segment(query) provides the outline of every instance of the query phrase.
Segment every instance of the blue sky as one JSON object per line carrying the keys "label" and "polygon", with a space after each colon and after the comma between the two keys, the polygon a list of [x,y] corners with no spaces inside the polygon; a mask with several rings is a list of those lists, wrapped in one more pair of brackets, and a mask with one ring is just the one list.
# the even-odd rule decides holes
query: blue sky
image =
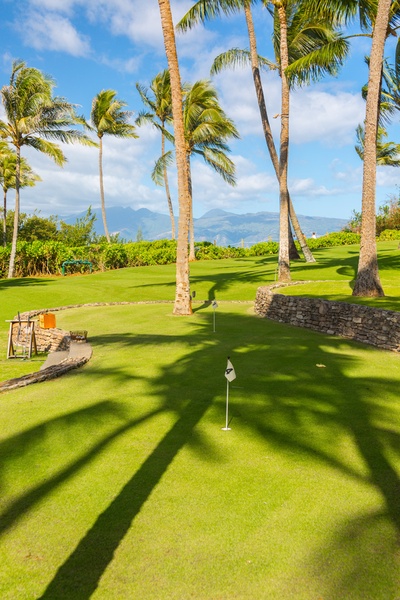
{"label": "blue sky", "polygon": [[[1,0],[0,47],[0,86],[8,83],[12,59],[20,59],[52,76],[57,82],[55,93],[79,105],[79,112],[89,118],[92,98],[102,89],[114,89],[133,112],[133,120],[143,106],[135,87],[136,81],[148,86],[152,78],[167,66],[161,32],[158,3],[154,0]],[[316,85],[293,91],[291,103],[291,143],[289,157],[289,188],[298,214],[349,219],[353,210],[361,209],[362,163],[354,151],[356,125],[363,121],[365,106],[359,91],[368,78],[363,56],[369,52],[370,42],[367,38],[358,38],[353,42],[350,59],[337,79],[327,78]],[[278,185],[265,148],[250,70],[224,71],[214,79],[224,109],[235,122],[241,138],[230,145],[237,172],[237,186],[232,188],[200,160],[192,161],[194,212],[196,218],[215,207],[236,213],[278,211]],[[43,181],[34,188],[22,190],[21,210],[28,213],[39,210],[44,217],[51,214],[62,216],[99,206],[98,149],[67,145],[64,150],[69,162],[61,169],[38,152],[25,150],[24,155]],[[160,151],[159,135],[152,127],[140,127],[137,140],[104,139],[104,166],[106,206],[128,206],[135,209],[144,207],[167,214],[165,191],[151,182],[150,173]],[[177,37],[182,79],[190,82],[209,77],[209,70],[215,56],[231,47],[248,48],[244,16],[238,15],[193,30]],[[377,183],[377,206],[386,202],[389,196],[396,193],[400,177],[396,168],[378,168]],[[269,15],[259,7],[255,14],[260,54],[272,58],[270,39],[271,27]],[[270,117],[280,112],[280,83],[276,73],[264,73],[263,79]],[[193,2],[185,0],[174,0],[172,4],[175,22],[189,9]],[[399,119],[390,127],[390,139],[399,142]],[[275,137],[279,139],[280,120],[271,118]],[[171,172],[172,192],[177,213],[175,179]],[[393,55],[393,44],[388,46],[386,56]],[[5,116],[0,107],[0,119]]]}

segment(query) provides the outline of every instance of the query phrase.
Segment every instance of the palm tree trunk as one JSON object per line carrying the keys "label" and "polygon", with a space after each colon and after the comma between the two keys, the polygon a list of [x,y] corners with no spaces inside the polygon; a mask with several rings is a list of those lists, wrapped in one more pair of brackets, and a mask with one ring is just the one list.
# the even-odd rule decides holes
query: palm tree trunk
{"label": "palm tree trunk", "polygon": [[[174,241],[176,237],[175,226],[175,221],[172,202],[171,200],[167,170],[166,166],[164,164],[163,171],[164,187],[165,187],[168,205],[170,218],[171,222],[171,237]],[[161,139],[161,156],[164,156],[165,152],[165,137],[162,132]],[[161,126],[164,127],[164,121]]]}
{"label": "palm tree trunk", "polygon": [[192,184],[191,171],[190,154],[187,157],[188,178],[189,186],[189,245],[189,262],[192,262],[196,260],[195,253],[194,223],[193,216],[193,207]]}
{"label": "palm tree trunk", "polygon": [[102,159],[103,153],[103,149],[102,138],[103,137],[99,136],[99,167],[100,187],[101,209],[104,229],[105,235],[108,243],[112,242],[111,241],[108,229],[106,218],[105,201],[104,193],[103,174]]}
{"label": "palm tree trunk", "polygon": [[368,90],[366,106],[363,175],[361,241],[357,276],[353,292],[353,296],[362,296],[375,297],[384,296],[384,292],[380,281],[377,256],[376,235],[376,208],[375,204],[376,184],[376,170],[377,152],[376,147],[383,57],[391,4],[391,0],[379,0],[377,14],[374,28],[369,68]]}
{"label": "palm tree trunk", "polygon": [[165,48],[170,73],[171,85],[172,107],[175,144],[175,150],[178,178],[178,190],[179,212],[176,271],[176,293],[173,314],[178,315],[188,315],[192,314],[190,290],[188,251],[188,224],[190,215],[189,198],[189,181],[187,167],[183,117],[182,94],[182,88],[175,39],[174,27],[169,0],[158,0]]}
{"label": "palm tree trunk", "polygon": [[288,171],[289,131],[289,87],[285,71],[288,65],[287,25],[285,8],[279,3],[277,8],[279,17],[280,27],[280,53],[282,90],[281,91],[281,122],[280,145],[279,178],[280,202],[280,234],[279,247],[278,270],[278,281],[283,282],[287,282],[291,280],[290,271],[289,246],[289,220],[288,189],[287,185]]}
{"label": "palm tree trunk", "polygon": [[[267,145],[272,163],[279,182],[279,162],[271,129],[268,116],[263,88],[258,63],[258,56],[255,32],[250,4],[245,3],[244,8],[249,39],[249,44],[253,78],[259,109],[265,140]],[[309,248],[305,237],[302,231],[288,191],[289,215],[293,228],[301,247],[306,262],[316,262]],[[290,228],[289,227],[290,258],[299,258]]]}
{"label": "palm tree trunk", "polygon": [[8,190],[4,189],[3,208],[3,246],[5,247],[7,243],[7,220],[6,222],[7,214],[7,191]]}
{"label": "palm tree trunk", "polygon": [[20,183],[21,161],[21,151],[19,146],[16,146],[16,160],[15,183],[15,206],[13,230],[11,251],[10,258],[8,276],[8,280],[14,277],[16,255],[18,235],[19,224],[20,202]]}
{"label": "palm tree trunk", "polygon": [[289,215],[288,223],[289,245],[289,259],[291,260],[295,260],[300,259],[300,256],[297,249],[293,235],[291,226],[290,217],[290,212]]}

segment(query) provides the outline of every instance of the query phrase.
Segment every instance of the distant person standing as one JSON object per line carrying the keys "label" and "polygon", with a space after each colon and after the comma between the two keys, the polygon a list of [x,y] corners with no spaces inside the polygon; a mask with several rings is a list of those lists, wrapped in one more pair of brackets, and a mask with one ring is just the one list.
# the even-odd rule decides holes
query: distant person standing
{"label": "distant person standing", "polygon": [[312,234],[312,238],[315,239],[317,238],[316,234],[314,231]]}

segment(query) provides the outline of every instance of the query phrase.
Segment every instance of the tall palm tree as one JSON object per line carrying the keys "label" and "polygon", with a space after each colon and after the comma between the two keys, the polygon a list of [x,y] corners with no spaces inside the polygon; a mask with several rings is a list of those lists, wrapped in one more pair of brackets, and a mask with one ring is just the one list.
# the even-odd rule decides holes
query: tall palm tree
{"label": "tall palm tree", "polygon": [[190,291],[190,280],[188,254],[188,226],[190,213],[188,200],[189,196],[189,184],[188,167],[186,158],[183,116],[183,107],[181,79],[177,54],[174,27],[169,0],[158,0],[164,42],[171,82],[171,93],[175,146],[175,151],[178,179],[178,191],[179,213],[176,270],[176,288],[174,310],[174,315],[188,315],[192,314]]}
{"label": "tall palm tree", "polygon": [[379,0],[373,31],[369,70],[368,89],[366,104],[363,173],[362,208],[361,241],[357,275],[353,291],[353,296],[383,296],[384,292],[380,281],[377,257],[376,237],[376,216],[375,209],[377,149],[377,141],[382,72],[385,43],[387,36],[392,0]]}
{"label": "tall palm tree", "polygon": [[230,150],[227,144],[228,138],[238,138],[239,134],[233,122],[226,114],[220,105],[216,89],[212,85],[210,81],[204,80],[198,80],[186,92],[184,96],[184,123],[189,179],[190,213],[190,249],[189,260],[195,260],[194,245],[193,206],[192,194],[191,157],[195,155],[201,156],[207,164],[221,176],[229,185],[235,185],[235,165],[227,155]]}
{"label": "tall palm tree", "polygon": [[[378,125],[376,147],[377,166],[387,166],[400,167],[400,145],[393,142],[386,142],[382,141],[388,136],[386,129]],[[356,130],[357,142],[355,149],[359,157],[364,160],[365,131],[363,126],[359,125]]]}
{"label": "tall palm tree", "polygon": [[[279,176],[279,161],[275,146],[269,121],[259,67],[259,59],[250,2],[246,0],[239,0],[235,2],[220,0],[211,3],[206,0],[199,0],[186,14],[177,25],[180,30],[185,31],[201,21],[219,16],[221,12],[229,14],[243,8],[246,20],[249,40],[250,52],[242,54],[250,61],[262,125],[265,139],[276,175]],[[316,262],[309,248],[305,237],[302,231],[291,200],[288,196],[290,220],[307,262]],[[289,225],[290,247],[290,257],[299,258]],[[211,74],[215,74],[227,65],[219,62],[217,57],[211,70]]]}
{"label": "tall palm tree", "polygon": [[[321,13],[328,17],[335,23],[347,23],[354,19],[358,16],[361,29],[364,35],[371,36],[372,30],[374,57],[371,50],[366,113],[366,124],[363,172],[362,209],[362,227],[360,253],[356,281],[353,291],[354,296],[382,296],[384,293],[381,285],[378,268],[376,238],[376,213],[375,200],[376,184],[377,138],[380,109],[382,78],[384,61],[383,56],[386,37],[391,34],[395,34],[400,22],[400,0],[309,0],[308,8],[313,14]],[[400,64],[400,47],[398,43],[396,55],[396,65]],[[400,73],[400,66],[395,68]]]}
{"label": "tall palm tree", "polygon": [[[250,6],[250,0],[213,1],[199,0],[181,22],[184,29],[199,21],[215,15],[222,11],[228,14],[239,8],[244,8],[250,41],[250,52],[236,49],[224,53],[215,59],[212,72],[217,72],[224,67],[251,63],[265,137],[272,161],[280,183],[280,205],[282,212],[280,225],[282,242],[279,262],[280,266],[280,280],[285,280],[290,277],[288,236],[290,232],[286,217],[289,211],[300,243],[303,236],[290,201],[287,188],[287,165],[289,141],[288,137],[289,107],[289,90],[291,86],[306,84],[321,77],[325,73],[335,73],[346,54],[348,45],[333,28],[328,20],[308,14],[305,9],[306,2],[291,0],[264,2],[274,19],[274,38],[275,60],[271,62],[258,56]],[[259,73],[259,65],[278,70],[282,77],[281,140],[279,161],[275,148],[266,110]],[[302,244],[303,252],[307,255],[306,244]],[[312,254],[308,259],[313,260]]]}
{"label": "tall palm tree", "polygon": [[[8,144],[0,141],[0,185],[3,190],[3,245],[6,246],[7,240],[7,194],[9,189],[15,189],[16,185],[16,168],[17,158],[16,153],[9,148]],[[20,188],[27,187],[33,187],[41,178],[38,174],[34,173],[25,159],[21,156],[20,173]]]}
{"label": "tall palm tree", "polygon": [[132,114],[132,112],[123,110],[127,103],[116,98],[117,92],[113,90],[103,90],[96,95],[92,102],[91,115],[91,129],[95,131],[99,140],[99,168],[100,190],[101,207],[103,224],[106,238],[109,244],[111,240],[107,224],[105,205],[103,171],[103,139],[104,135],[110,135],[123,138],[137,138],[135,131],[135,126],[128,122]]}
{"label": "tall palm tree", "polygon": [[[183,94],[184,100],[183,107],[184,129],[189,182],[189,204],[190,208],[189,227],[189,261],[195,261],[193,210],[193,202],[191,168],[191,159],[193,155],[198,155],[230,185],[236,185],[235,172],[235,165],[227,155],[230,150],[227,144],[229,138],[238,138],[239,134],[233,122],[226,114],[220,105],[217,92],[209,80],[200,80],[191,85],[185,84]],[[155,166],[155,179],[165,166],[170,153],[166,153]]]}
{"label": "tall palm tree", "polygon": [[[171,88],[169,71],[167,69],[155,76],[150,85],[150,89],[138,83],[137,82],[136,87],[144,104],[149,111],[140,111],[135,123],[140,126],[145,123],[150,123],[161,132],[161,156],[165,155],[165,140],[168,135],[165,128],[167,124],[171,124],[172,118]],[[171,223],[171,236],[174,241],[176,236],[174,211],[169,188],[169,184],[166,165],[163,165],[162,180],[166,193],[169,212]],[[154,181],[159,184],[159,178]]]}
{"label": "tall palm tree", "polygon": [[0,89],[6,117],[5,121],[0,120],[0,137],[10,142],[15,148],[17,158],[16,165],[16,172],[14,225],[8,277],[13,278],[17,244],[20,207],[21,159],[21,149],[25,146],[31,147],[47,155],[61,167],[65,164],[66,158],[58,145],[52,139],[64,143],[79,142],[88,145],[97,145],[82,132],[74,128],[79,124],[83,124],[84,119],[76,114],[74,106],[65,99],[60,97],[53,97],[52,92],[55,82],[36,68],[29,67],[22,61],[15,61],[12,66],[12,70],[9,84]]}

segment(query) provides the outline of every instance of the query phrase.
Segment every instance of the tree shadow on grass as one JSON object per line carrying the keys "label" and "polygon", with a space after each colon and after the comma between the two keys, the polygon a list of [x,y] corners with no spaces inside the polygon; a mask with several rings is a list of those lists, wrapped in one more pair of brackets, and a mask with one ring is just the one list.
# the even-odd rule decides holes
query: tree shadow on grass
{"label": "tree shadow on grass", "polygon": [[8,439],[0,444],[0,462],[4,466],[7,461],[12,461],[22,455],[29,453],[49,435],[52,430],[68,430],[70,436],[75,425],[82,426],[85,422],[88,430],[96,424],[113,419],[123,420],[122,425],[116,427],[108,434],[95,443],[77,459],[59,470],[56,474],[19,495],[0,514],[0,536],[4,535],[12,526],[34,509],[39,502],[89,464],[117,438],[147,420],[158,414],[158,410],[153,411],[140,418],[133,420],[126,420],[121,407],[114,401],[104,401],[89,407],[53,419]]}
{"label": "tree shadow on grass", "polygon": [[203,416],[209,405],[190,402],[182,412],[178,420],[167,433],[147,459],[119,493],[115,499],[97,519],[92,527],[60,568],[54,578],[40,598],[51,600],[63,600],[67,597],[76,600],[87,600],[97,588],[100,578],[111,561],[119,545],[129,530],[135,517],[179,451],[186,443],[194,428]]}
{"label": "tree shadow on grass", "polygon": [[[205,455],[213,450],[208,442],[200,437],[196,427],[217,398],[210,390],[220,388],[227,354],[231,354],[239,378],[241,372],[245,393],[232,407],[232,417],[274,448],[274,452],[307,457],[308,461],[327,466],[343,476],[377,491],[384,506],[380,515],[366,511],[339,527],[330,546],[332,554],[329,562],[327,545],[319,552],[324,558],[309,556],[304,569],[313,574],[328,598],[335,598],[335,589],[342,590],[345,598],[351,573],[359,573],[368,548],[365,541],[357,554],[353,553],[352,530],[357,529],[360,539],[370,540],[368,532],[383,521],[390,536],[400,532],[399,477],[396,468],[400,460],[400,436],[397,429],[399,414],[383,401],[387,394],[394,398],[398,385],[397,379],[348,375],[356,361],[349,349],[352,344],[338,339],[248,316],[220,312],[218,334],[210,338],[209,324],[199,321],[192,335],[183,336],[179,331],[174,335],[136,335],[130,332],[93,336],[93,346],[123,346],[139,352],[146,346],[156,354],[168,355],[168,345],[178,341],[186,346],[181,359],[171,365],[166,359],[151,380],[150,394],[159,399],[156,413],[167,412],[174,416],[174,422],[110,504],[98,517],[59,569],[40,598],[48,600],[87,600],[94,593],[105,570],[115,557],[115,553],[144,504],[182,448],[189,444]],[[94,373],[108,381],[103,394],[124,385],[134,385],[135,368],[129,373],[119,368],[116,359],[102,368],[90,365],[74,376],[93,379]],[[104,437],[68,469],[61,470],[53,478],[53,489],[106,447],[110,441],[138,422],[125,421]],[[368,561],[363,571],[365,586],[375,590],[383,571],[382,563]],[[351,440],[358,460],[341,451],[338,441],[343,436]],[[50,485],[34,491],[29,506],[52,491]],[[346,570],[340,569],[337,553],[347,551],[349,562]],[[389,557],[391,541],[382,542],[384,556]],[[194,384],[204,379],[207,375],[207,393]],[[394,580],[396,575],[393,567],[385,574]],[[290,515],[295,520],[297,509],[294,505]],[[224,403],[220,400],[220,412],[224,416]],[[325,369],[316,368],[317,363],[325,363]],[[371,350],[365,347],[365,361]],[[17,509],[23,515],[24,506]],[[149,412],[144,418],[157,414]]]}
{"label": "tree shadow on grass", "polygon": [[[268,363],[268,370],[273,374],[272,379],[279,373],[293,374],[294,389],[290,390],[287,383],[273,385],[274,397],[270,397],[268,405],[257,411],[246,411],[245,417],[250,426],[275,446],[298,456],[305,455],[378,492],[382,501],[382,509],[362,513],[342,524],[332,539],[301,567],[312,574],[312,579],[320,582],[320,596],[327,599],[346,598],[387,598],[388,588],[398,592],[400,584],[400,450],[399,411],[385,402],[388,392],[394,399],[399,382],[388,375],[375,379],[367,376],[351,379],[345,375],[352,361],[351,355],[346,356],[339,348],[348,346],[342,339],[330,338],[319,347],[320,334],[309,333],[300,347],[296,343],[285,351],[284,368],[273,356]],[[339,451],[342,436],[352,440],[355,453],[361,459],[362,469],[353,458]],[[271,343],[277,356],[282,358],[281,339]],[[368,353],[377,351],[366,347],[364,360],[368,363]],[[313,367],[319,363],[322,369],[314,368],[315,378],[311,378]],[[322,348],[327,345],[331,348],[328,353]],[[291,328],[295,336],[298,328]],[[310,365],[304,369],[305,359]],[[247,369],[251,366],[247,359]],[[294,583],[293,598],[296,593]]]}

